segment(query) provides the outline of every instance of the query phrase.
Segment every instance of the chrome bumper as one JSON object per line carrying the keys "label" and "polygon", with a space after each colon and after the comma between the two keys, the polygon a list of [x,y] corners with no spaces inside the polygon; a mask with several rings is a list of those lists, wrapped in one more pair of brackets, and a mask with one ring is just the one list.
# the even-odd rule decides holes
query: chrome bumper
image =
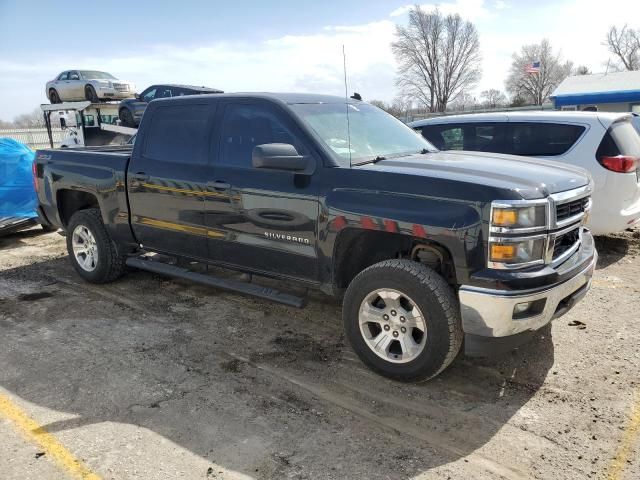
{"label": "chrome bumper", "polygon": [[[503,337],[517,334],[529,330],[536,330],[544,326],[553,319],[563,314],[588,291],[597,260],[597,254],[594,250],[594,255],[590,264],[577,275],[566,281],[548,288],[511,292],[461,285],[459,292],[463,329],[466,334],[470,334],[488,337]],[[528,315],[514,316],[515,305],[526,302],[535,302],[536,308]]]}

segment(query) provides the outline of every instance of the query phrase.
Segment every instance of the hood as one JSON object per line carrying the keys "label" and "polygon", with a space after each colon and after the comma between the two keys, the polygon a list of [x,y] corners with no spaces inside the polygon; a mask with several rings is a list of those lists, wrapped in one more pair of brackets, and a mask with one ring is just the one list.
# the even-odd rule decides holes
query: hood
{"label": "hood", "polygon": [[551,194],[573,189],[586,185],[592,181],[588,172],[581,168],[554,161],[494,153],[463,151],[442,151],[437,153],[419,154],[380,161],[374,164],[369,164],[356,168],[364,168],[387,172],[453,180],[474,184],[484,185],[506,190],[512,190],[524,199],[533,199],[544,198]]}

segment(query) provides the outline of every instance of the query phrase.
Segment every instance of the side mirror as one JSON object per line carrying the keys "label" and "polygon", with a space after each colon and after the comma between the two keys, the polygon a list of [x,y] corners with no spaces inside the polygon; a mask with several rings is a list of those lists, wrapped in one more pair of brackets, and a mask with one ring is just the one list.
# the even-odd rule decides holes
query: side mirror
{"label": "side mirror", "polygon": [[141,100],[141,97],[139,93],[135,93],[134,96],[135,99],[140,100]]}
{"label": "side mirror", "polygon": [[274,143],[258,145],[252,150],[252,165],[256,168],[261,168],[279,170],[293,171],[302,173],[310,168],[311,162],[309,157],[300,155],[292,144]]}

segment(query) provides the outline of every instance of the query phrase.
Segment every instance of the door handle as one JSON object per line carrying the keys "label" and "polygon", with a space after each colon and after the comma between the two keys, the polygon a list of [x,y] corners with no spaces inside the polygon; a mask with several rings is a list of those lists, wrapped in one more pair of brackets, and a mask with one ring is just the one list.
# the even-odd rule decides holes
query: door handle
{"label": "door handle", "polygon": [[131,174],[132,179],[140,182],[145,182],[149,180],[149,175],[143,172],[138,172],[132,175]]}
{"label": "door handle", "polygon": [[208,186],[216,190],[228,190],[231,188],[231,184],[221,181],[214,181],[212,182],[208,182],[207,185]]}

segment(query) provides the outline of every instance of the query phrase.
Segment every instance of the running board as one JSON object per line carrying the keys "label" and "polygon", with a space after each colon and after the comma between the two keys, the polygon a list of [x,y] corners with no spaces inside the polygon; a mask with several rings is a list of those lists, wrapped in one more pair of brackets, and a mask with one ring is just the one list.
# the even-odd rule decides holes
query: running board
{"label": "running board", "polygon": [[307,302],[305,298],[281,292],[277,290],[251,283],[247,283],[194,272],[188,269],[156,261],[144,260],[138,257],[129,257],[126,261],[127,266],[155,273],[188,280],[198,283],[234,292],[253,296],[273,301],[279,303],[298,308],[303,308]]}

